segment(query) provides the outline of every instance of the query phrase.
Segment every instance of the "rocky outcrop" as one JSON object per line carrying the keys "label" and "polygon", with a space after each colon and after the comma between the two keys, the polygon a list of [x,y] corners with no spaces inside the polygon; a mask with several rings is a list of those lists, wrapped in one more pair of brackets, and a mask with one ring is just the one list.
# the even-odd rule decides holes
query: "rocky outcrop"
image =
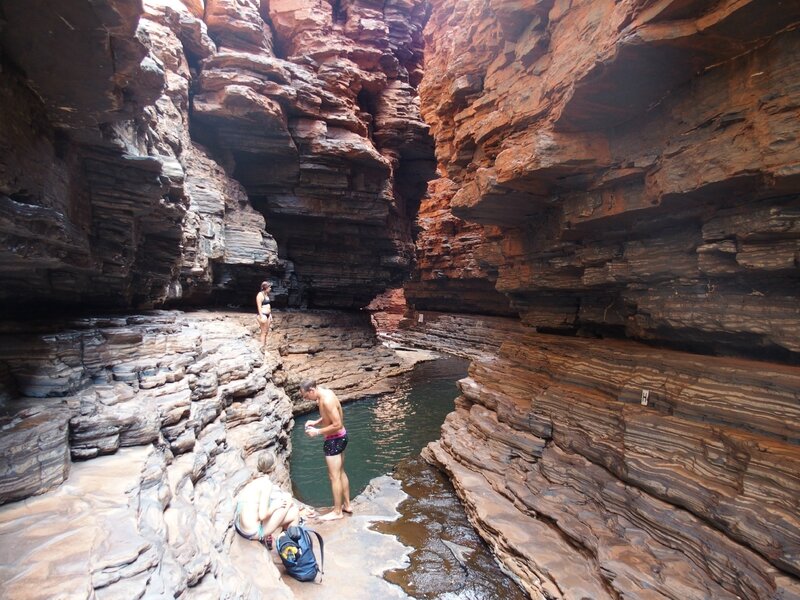
{"label": "rocky outcrop", "polygon": [[279,350],[287,375],[284,387],[293,398],[295,414],[316,410],[316,402],[302,400],[299,390],[302,380],[311,379],[334,391],[339,399],[344,402],[387,393],[395,390],[400,383],[400,375],[407,372],[418,362],[431,359],[433,355],[424,351],[395,350],[380,342],[371,326],[369,315],[365,312],[317,311],[302,311],[291,310],[278,312],[268,345]]}
{"label": "rocky outcrop", "polygon": [[[57,326],[53,323],[5,325],[2,337],[3,405],[0,438],[5,449],[0,476],[0,529],[4,593],[10,597],[52,598],[57,586],[77,596],[129,597],[182,594],[189,588],[209,596],[292,595],[280,581],[278,570],[257,543],[250,547],[233,532],[234,496],[255,474],[255,453],[270,448],[280,459],[274,478],[279,485],[289,487],[288,459],[293,406],[281,387],[285,377],[278,354],[259,351],[250,314],[160,313],[77,320]],[[236,563],[255,560],[263,575],[256,580]],[[56,564],[63,577],[56,583],[50,576]],[[10,501],[48,492],[25,503]]]}
{"label": "rocky outcrop", "polygon": [[160,161],[127,144],[127,135],[117,125],[127,121],[134,133],[139,127],[140,106],[155,101],[163,83],[163,68],[148,58],[146,49],[136,36],[140,4],[110,1],[97,3],[78,2],[54,12],[45,2],[1,4],[3,27],[2,107],[0,145],[4,157],[0,171],[2,279],[7,282],[0,296],[0,302],[11,311],[59,303],[59,308],[87,301],[105,306],[146,301],[169,281],[178,248],[183,207],[176,197],[169,197],[169,177]]}
{"label": "rocky outcrop", "polygon": [[507,565],[522,579],[533,597],[643,598],[656,589],[659,597],[714,598],[784,598],[800,592],[796,547],[800,529],[797,505],[800,457],[796,395],[800,385],[799,368],[696,355],[648,348],[631,342],[587,340],[535,334],[518,334],[506,339],[497,353],[473,360],[469,378],[460,381],[462,394],[443,428],[442,440],[429,446],[426,456],[449,471],[474,523]]}
{"label": "rocky outcrop", "polygon": [[[390,283],[399,283],[410,267],[413,254],[410,223],[432,167],[432,147],[415,98],[421,59],[421,29],[426,15],[422,3],[388,4],[380,9],[360,2],[300,2],[272,2],[258,14],[258,2],[213,3],[211,34],[219,43],[218,53],[202,61],[193,104],[196,135],[210,147],[230,157],[232,174],[245,186],[255,206],[263,212],[286,257],[294,262],[300,288],[308,290],[308,301],[318,306],[364,306]],[[241,32],[244,22],[256,26]],[[219,10],[228,16],[217,20]]]}
{"label": "rocky outcrop", "polygon": [[[254,476],[257,452],[268,448],[280,461],[272,477],[281,487],[290,488],[288,462],[293,414],[314,408],[313,403],[303,403],[296,387],[308,376],[335,390],[344,401],[392,390],[400,383],[399,375],[430,354],[394,351],[378,343],[366,313],[338,313],[334,311],[277,311],[266,351],[258,346],[256,319],[252,313],[155,311],[146,313],[46,322],[5,323],[0,336],[0,505],[0,577],[8,583],[3,593],[12,598],[47,598],[56,593],[51,574],[56,567],[63,575],[62,585],[77,597],[140,597],[189,594],[205,597],[296,597],[283,582],[274,558],[258,543],[244,540],[233,531],[234,495]],[[384,546],[401,558],[403,551],[393,539]],[[374,565],[395,564],[390,556],[381,556]]]}
{"label": "rocky outcrop", "polygon": [[[92,307],[151,306],[168,300],[209,301],[215,288],[227,288],[240,272],[257,264],[259,272],[246,272],[246,284],[253,290],[268,269],[281,272],[274,240],[264,230],[264,218],[249,206],[244,192],[189,137],[189,92],[191,76],[182,40],[192,52],[210,54],[215,49],[200,19],[155,3],[72,3],[62,11],[10,2],[1,5],[4,17],[3,126],[0,140],[6,157],[0,171],[2,214],[2,271],[7,284],[0,300],[9,313],[52,312],[55,302],[61,312]],[[43,19],[31,19],[28,10],[43,14]]]}
{"label": "rocky outcrop", "polygon": [[408,310],[406,318],[401,321],[396,331],[384,334],[392,341],[468,358],[495,355],[505,341],[529,330],[517,319],[459,313],[445,313]]}
{"label": "rocky outcrop", "polygon": [[486,293],[494,289],[506,296],[525,323],[543,330],[585,331],[654,340],[712,352],[736,352],[796,361],[798,310],[798,131],[797,8],[754,0],[712,6],[697,2],[529,2],[476,1],[458,5],[435,1],[426,33],[426,74],[420,87],[423,113],[435,136],[441,179],[432,185],[431,203],[423,204],[420,218],[437,224],[422,230],[418,244],[419,271],[405,295],[417,309],[438,310],[471,278],[480,281],[465,298],[470,312],[497,312],[496,298]]}
{"label": "rocky outcrop", "polygon": [[403,319],[407,307],[403,288],[396,288],[388,290],[382,294],[375,297],[371,303],[365,308],[370,314],[370,319],[374,329],[378,334],[389,333],[396,331]]}
{"label": "rocky outcrop", "polygon": [[[231,177],[192,136],[191,110],[191,92],[197,72],[189,64],[213,56],[217,50],[204,22],[181,5],[174,6],[154,0],[147,0],[139,29],[152,57],[165,66],[165,90],[154,105],[146,108],[151,135],[147,146],[155,146],[157,154],[172,165],[186,203],[186,211],[181,230],[181,252],[176,276],[171,282],[165,300],[172,304],[204,305],[210,302],[241,304],[258,290],[261,281],[267,278],[275,280],[275,296],[288,297],[292,265],[279,258],[276,241],[266,230],[264,217],[252,207],[242,185]],[[215,12],[210,10],[208,20],[215,25]]]}
{"label": "rocky outcrop", "polygon": [[264,213],[283,253],[294,263],[299,285],[308,291],[308,301],[318,306],[362,307],[390,283],[399,283],[410,268],[413,252],[410,223],[433,167],[432,147],[415,98],[421,59],[421,29],[426,16],[422,2],[388,3],[382,7],[356,1],[336,3],[302,1],[265,3],[259,16],[259,2],[215,2],[207,12],[210,34],[218,43],[217,53],[201,61],[193,105],[194,135],[229,160],[229,169],[248,191],[254,205]]}
{"label": "rocky outcrop", "polygon": [[[2,474],[9,487],[2,500],[14,500],[58,485],[68,473],[70,462],[117,452],[120,448],[156,444],[173,456],[194,451],[206,428],[222,421],[242,432],[241,441],[248,454],[258,448],[272,445],[286,454],[292,406],[280,388],[285,378],[276,354],[260,355],[252,345],[250,319],[242,315],[212,316],[199,313],[188,317],[174,311],[153,314],[76,320],[57,326],[43,323],[39,331],[26,325],[5,326],[1,360],[7,372],[3,384],[3,443],[14,449]],[[34,469],[43,477],[38,489],[30,490],[22,470]],[[60,460],[57,467],[48,446],[57,443]]]}
{"label": "rocky outcrop", "polygon": [[450,201],[458,190],[458,185],[450,179],[437,179],[428,185],[428,194],[421,203],[418,220],[420,231],[416,243],[417,265],[410,280],[404,284],[407,301],[413,308],[428,311],[450,311],[457,307],[461,312],[516,316],[509,299],[494,287],[497,274],[496,265],[500,259],[500,252],[497,246],[501,232],[499,228],[485,227],[477,223],[469,223],[455,216],[450,209]]}

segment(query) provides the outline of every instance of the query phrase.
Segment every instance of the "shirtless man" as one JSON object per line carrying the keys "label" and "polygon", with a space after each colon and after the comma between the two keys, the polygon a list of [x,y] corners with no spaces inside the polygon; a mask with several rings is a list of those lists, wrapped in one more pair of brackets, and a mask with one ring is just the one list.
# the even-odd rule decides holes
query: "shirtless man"
{"label": "shirtless man", "polygon": [[303,399],[316,400],[321,416],[318,420],[306,422],[305,432],[309,437],[325,436],[323,448],[333,495],[333,510],[319,519],[330,520],[341,519],[344,513],[351,514],[349,480],[344,470],[344,452],[347,445],[348,439],[343,419],[343,413],[340,401],[332,390],[317,385],[314,380],[305,380],[300,387]]}

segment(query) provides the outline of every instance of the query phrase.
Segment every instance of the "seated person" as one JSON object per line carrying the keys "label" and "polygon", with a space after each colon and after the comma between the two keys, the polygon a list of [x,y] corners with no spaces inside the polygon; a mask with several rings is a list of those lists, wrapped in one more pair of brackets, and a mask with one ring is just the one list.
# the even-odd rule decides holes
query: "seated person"
{"label": "seated person", "polygon": [[274,469],[275,457],[271,452],[265,451],[260,453],[257,463],[259,471],[265,474],[247,484],[236,497],[236,510],[234,518],[234,526],[237,532],[247,539],[256,539],[265,543],[270,550],[272,546],[272,534],[280,530],[284,530],[291,525],[299,525],[299,509],[290,494],[279,489],[266,474]]}

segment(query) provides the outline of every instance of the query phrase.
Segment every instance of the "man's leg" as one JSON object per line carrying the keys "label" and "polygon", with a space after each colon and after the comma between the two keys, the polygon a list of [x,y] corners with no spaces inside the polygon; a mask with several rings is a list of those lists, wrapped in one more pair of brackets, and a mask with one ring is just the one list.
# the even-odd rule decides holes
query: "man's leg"
{"label": "man's leg", "polygon": [[332,489],[333,501],[333,510],[329,513],[320,518],[320,520],[331,520],[343,518],[342,509],[342,476],[342,454],[338,454],[331,456],[326,456],[325,458]]}
{"label": "man's leg", "polygon": [[344,469],[344,451],[340,456],[341,458],[340,473],[342,506],[342,510],[348,513],[352,512],[350,504],[350,496],[349,479]]}

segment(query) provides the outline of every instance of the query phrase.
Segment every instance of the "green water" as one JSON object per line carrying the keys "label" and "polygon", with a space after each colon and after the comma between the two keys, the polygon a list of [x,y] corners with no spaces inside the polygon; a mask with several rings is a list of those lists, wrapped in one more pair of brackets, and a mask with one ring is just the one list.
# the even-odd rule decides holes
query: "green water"
{"label": "green water", "polygon": [[[452,357],[418,364],[394,394],[345,403],[343,409],[345,424],[350,439],[345,454],[345,467],[350,483],[351,499],[361,493],[372,478],[394,471],[394,467],[404,459],[418,455],[426,444],[440,437],[440,428],[445,416],[455,408],[453,401],[460,394],[455,382],[467,375],[468,361]],[[295,497],[314,507],[330,506],[332,502],[331,491],[323,454],[321,438],[309,438],[304,433],[305,422],[319,418],[318,412],[296,417],[292,438],[293,449],[290,461]]]}

